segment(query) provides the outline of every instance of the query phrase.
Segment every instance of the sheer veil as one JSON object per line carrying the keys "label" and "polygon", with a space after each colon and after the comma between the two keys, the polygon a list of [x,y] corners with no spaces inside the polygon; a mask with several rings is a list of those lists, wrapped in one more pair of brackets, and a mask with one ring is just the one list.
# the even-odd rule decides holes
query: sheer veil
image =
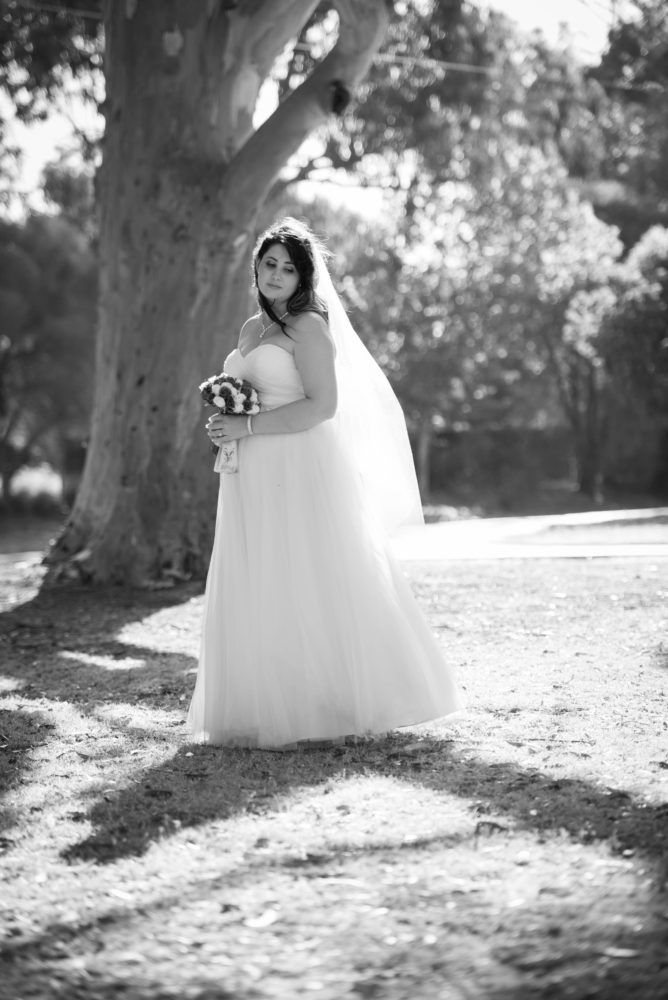
{"label": "sheer veil", "polygon": [[400,528],[424,524],[420,495],[403,411],[386,377],[353,328],[333,284],[322,252],[316,244],[315,253],[318,276],[316,290],[328,307],[330,329],[336,350],[336,367],[338,390],[338,407],[333,422],[343,439],[343,445],[360,475],[380,520],[388,534],[395,534]]}

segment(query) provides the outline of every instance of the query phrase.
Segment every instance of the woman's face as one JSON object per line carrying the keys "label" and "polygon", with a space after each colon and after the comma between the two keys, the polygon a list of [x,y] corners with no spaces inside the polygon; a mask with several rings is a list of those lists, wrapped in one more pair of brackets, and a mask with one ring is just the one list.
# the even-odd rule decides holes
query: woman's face
{"label": "woman's face", "polygon": [[270,246],[259,261],[257,267],[257,283],[259,291],[270,301],[274,311],[284,312],[287,302],[296,290],[300,281],[298,272],[284,246],[277,243]]}

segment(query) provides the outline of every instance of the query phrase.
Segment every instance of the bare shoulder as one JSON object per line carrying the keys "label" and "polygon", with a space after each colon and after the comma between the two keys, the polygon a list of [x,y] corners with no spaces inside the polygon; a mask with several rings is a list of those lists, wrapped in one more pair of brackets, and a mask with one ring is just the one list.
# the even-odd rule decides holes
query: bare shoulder
{"label": "bare shoulder", "polygon": [[260,314],[256,313],[247,319],[243,324],[240,332],[242,333],[255,325],[260,322]]}
{"label": "bare shoulder", "polygon": [[331,334],[326,320],[319,314],[315,312],[304,312],[290,318],[289,325],[290,334],[300,347],[314,341],[332,344]]}
{"label": "bare shoulder", "polygon": [[238,338],[238,346],[243,346],[248,339],[252,339],[257,327],[262,325],[259,313],[248,318],[241,327]]}

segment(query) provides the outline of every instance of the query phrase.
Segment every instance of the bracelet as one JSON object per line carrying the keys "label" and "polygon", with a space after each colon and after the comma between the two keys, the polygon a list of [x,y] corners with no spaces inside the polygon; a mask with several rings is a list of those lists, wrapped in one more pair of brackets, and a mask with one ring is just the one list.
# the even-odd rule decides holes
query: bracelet
{"label": "bracelet", "polygon": [[252,436],[254,433],[252,426],[252,415],[248,415],[247,418],[247,427],[248,435]]}

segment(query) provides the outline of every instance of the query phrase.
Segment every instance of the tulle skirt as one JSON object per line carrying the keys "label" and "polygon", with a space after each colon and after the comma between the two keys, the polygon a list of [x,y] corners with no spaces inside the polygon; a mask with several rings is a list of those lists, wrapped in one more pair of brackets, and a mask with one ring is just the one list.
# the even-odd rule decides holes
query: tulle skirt
{"label": "tulle skirt", "polygon": [[239,443],[239,473],[221,475],[215,538],[206,587],[199,671],[187,722],[196,739],[227,745],[278,747],[306,740],[325,740],[379,733],[447,715],[462,706],[456,683],[371,510],[367,506],[363,479],[351,468],[328,421],[302,433],[244,438]]}

